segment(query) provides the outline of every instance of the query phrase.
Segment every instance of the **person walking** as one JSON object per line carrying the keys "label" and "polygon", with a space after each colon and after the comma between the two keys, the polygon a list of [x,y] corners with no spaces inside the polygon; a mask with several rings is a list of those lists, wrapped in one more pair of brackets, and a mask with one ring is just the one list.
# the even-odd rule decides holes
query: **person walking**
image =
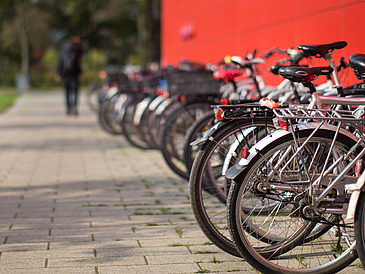
{"label": "person walking", "polygon": [[65,89],[67,112],[68,115],[78,115],[77,104],[78,106],[78,84],[79,76],[82,72],[81,65],[81,58],[82,54],[81,41],[79,37],[75,36],[70,41],[70,42],[61,53],[60,56],[57,68],[57,78],[58,80],[62,79]]}

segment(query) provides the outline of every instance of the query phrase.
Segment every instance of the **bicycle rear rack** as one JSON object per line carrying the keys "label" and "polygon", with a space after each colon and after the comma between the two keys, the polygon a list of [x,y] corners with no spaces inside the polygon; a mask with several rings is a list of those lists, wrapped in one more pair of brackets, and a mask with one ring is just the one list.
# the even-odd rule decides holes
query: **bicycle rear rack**
{"label": "bicycle rear rack", "polygon": [[362,108],[357,108],[352,111],[340,110],[318,109],[311,109],[299,108],[295,109],[291,108],[277,108],[272,110],[278,119],[295,120],[299,122],[317,121],[316,122],[322,121],[326,121],[331,122],[338,121],[343,123],[347,125],[353,126],[362,130],[364,129],[364,124],[365,120],[364,118],[365,114],[365,110]]}

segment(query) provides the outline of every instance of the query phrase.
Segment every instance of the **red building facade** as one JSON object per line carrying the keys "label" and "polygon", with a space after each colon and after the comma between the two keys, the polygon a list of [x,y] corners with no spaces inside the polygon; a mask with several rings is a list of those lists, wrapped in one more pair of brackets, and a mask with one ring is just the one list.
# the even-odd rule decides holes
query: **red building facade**
{"label": "red building facade", "polygon": [[252,52],[255,48],[259,55],[271,48],[276,47],[285,49],[291,46],[295,48],[301,44],[311,44],[328,43],[338,41],[346,41],[349,45],[344,49],[340,50],[333,55],[336,60],[343,56],[347,59],[352,53],[365,53],[365,37],[363,28],[365,24],[365,0],[282,0],[162,0],[161,7],[161,62],[163,66],[169,64],[175,65],[183,59],[205,63],[210,62],[214,63],[223,59],[225,55],[238,55],[245,56],[247,52]]}

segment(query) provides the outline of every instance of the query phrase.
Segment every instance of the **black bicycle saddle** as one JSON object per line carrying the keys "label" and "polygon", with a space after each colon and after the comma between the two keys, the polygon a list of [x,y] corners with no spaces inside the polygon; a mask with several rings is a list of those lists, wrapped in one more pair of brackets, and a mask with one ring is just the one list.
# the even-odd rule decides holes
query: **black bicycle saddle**
{"label": "black bicycle saddle", "polygon": [[279,69],[283,67],[307,67],[307,65],[289,65],[291,66],[285,65],[287,66],[283,65],[275,65],[271,66],[268,70],[270,72],[276,75],[279,75]]}
{"label": "black bicycle saddle", "polygon": [[283,67],[279,69],[279,75],[290,80],[297,82],[303,82],[301,83],[308,82],[309,82],[315,79],[314,78],[320,75],[326,75],[332,73],[333,69],[330,67],[313,67],[309,68],[305,67]]}
{"label": "black bicycle saddle", "polygon": [[354,73],[358,79],[365,81],[365,54],[354,54],[350,56],[349,61],[350,67],[353,68]]}
{"label": "black bicycle saddle", "polygon": [[307,53],[311,56],[313,56],[317,58],[321,58],[325,56],[328,53],[334,50],[335,49],[341,49],[347,46],[347,42],[343,41],[338,41],[340,42],[336,42],[327,44],[304,45],[302,45],[298,46],[298,49],[302,50],[302,51]]}
{"label": "black bicycle saddle", "polygon": [[358,70],[362,72],[365,72],[365,54],[354,54],[350,56],[349,61],[349,65],[350,63],[351,68]]}

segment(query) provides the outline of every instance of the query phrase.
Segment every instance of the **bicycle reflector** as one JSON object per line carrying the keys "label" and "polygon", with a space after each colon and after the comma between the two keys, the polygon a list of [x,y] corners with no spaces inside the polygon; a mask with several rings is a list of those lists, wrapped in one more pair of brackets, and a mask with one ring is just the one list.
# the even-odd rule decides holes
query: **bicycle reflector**
{"label": "bicycle reflector", "polygon": [[228,99],[221,99],[220,102],[221,105],[228,105]]}
{"label": "bicycle reflector", "polygon": [[224,112],[222,109],[218,108],[214,108],[214,112],[215,118],[216,120],[221,121],[223,120],[223,116]]}
{"label": "bicycle reflector", "polygon": [[245,159],[246,159],[249,153],[248,152],[246,149],[246,148],[243,147],[241,150],[241,157]]}
{"label": "bicycle reflector", "polygon": [[363,173],[364,169],[364,161],[361,159],[356,161],[355,171],[355,175],[358,177]]}
{"label": "bicycle reflector", "polygon": [[276,118],[273,119],[273,123],[276,129],[282,129],[287,131],[288,129],[288,124],[286,120],[283,120],[276,117]]}

